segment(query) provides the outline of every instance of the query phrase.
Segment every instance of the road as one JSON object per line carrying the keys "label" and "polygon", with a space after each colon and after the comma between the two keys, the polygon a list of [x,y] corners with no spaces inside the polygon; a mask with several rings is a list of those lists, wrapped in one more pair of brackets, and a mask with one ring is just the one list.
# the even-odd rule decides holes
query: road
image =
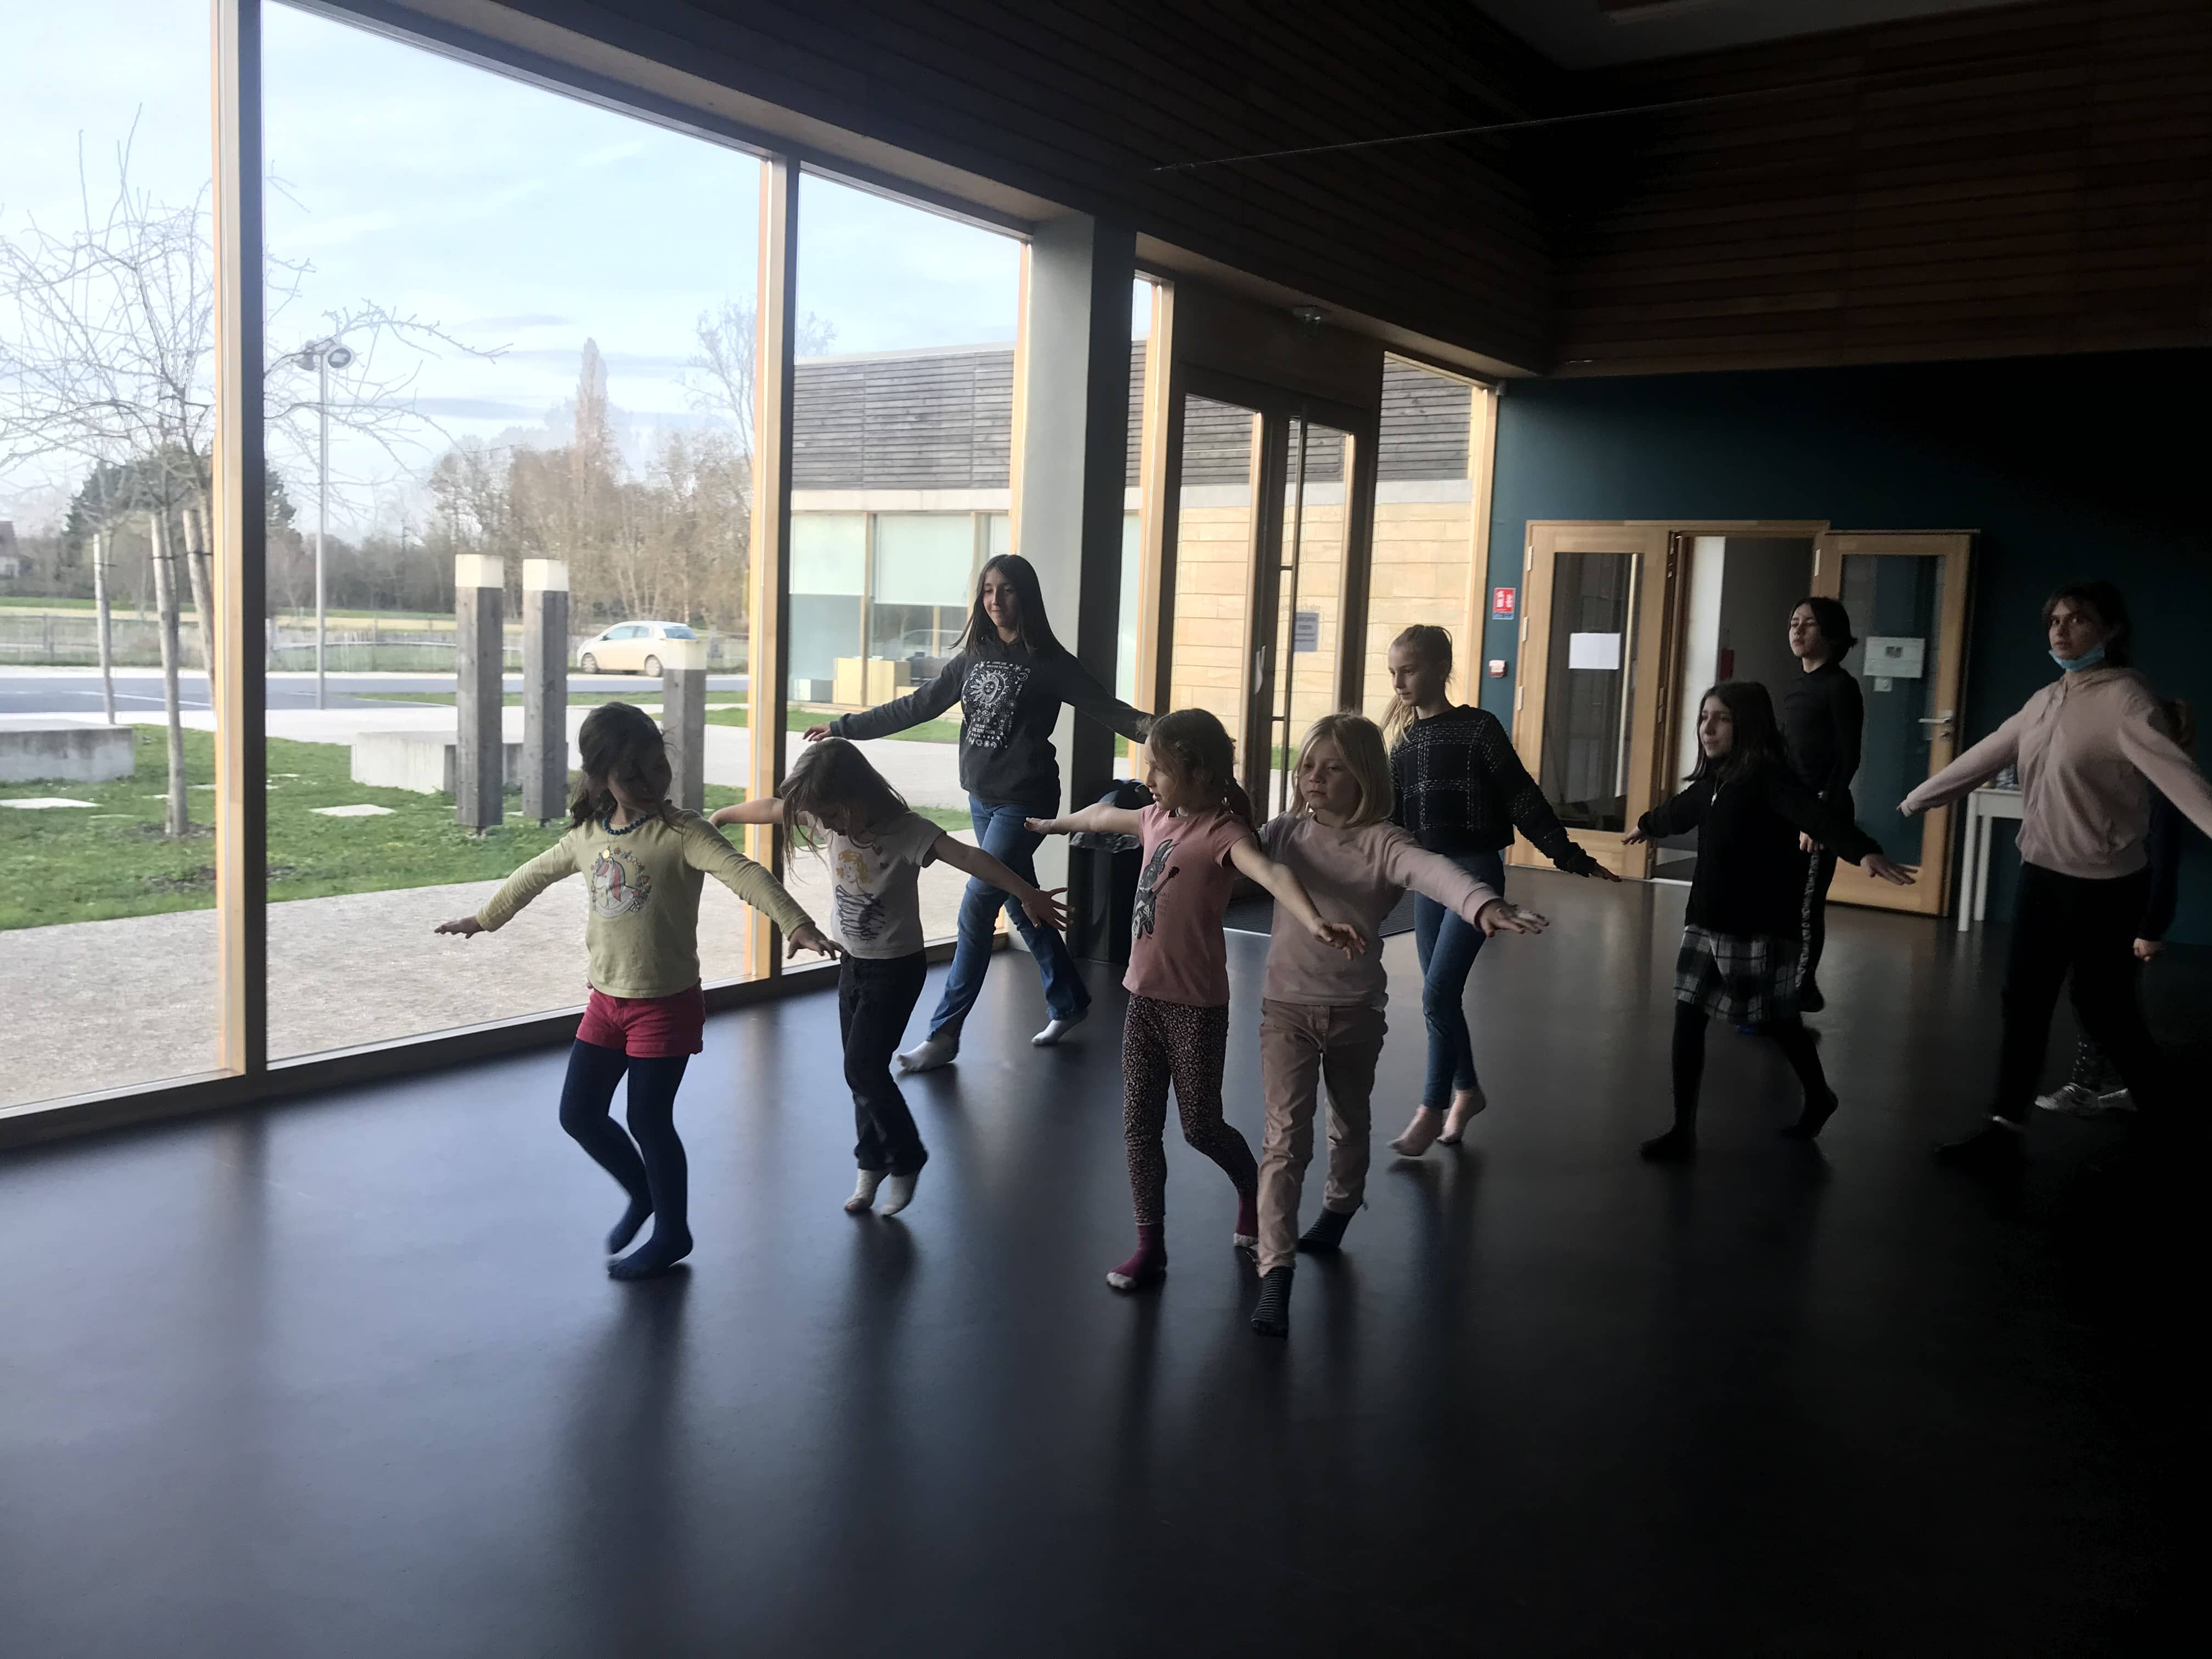
{"label": "road", "polygon": [[[103,708],[101,684],[96,671],[29,668],[0,671],[0,715],[33,715],[41,714],[99,714]],[[392,707],[363,694],[453,694],[456,683],[450,674],[359,674],[326,676],[327,706],[333,709]],[[125,718],[163,708],[161,678],[157,669],[131,668],[114,672],[118,715]],[[629,693],[637,702],[660,702],[661,682],[623,675],[570,676],[570,693]],[[313,675],[280,672],[267,676],[267,702],[270,709],[312,709],[316,706]],[[179,675],[184,708],[205,712],[210,708],[206,676],[198,672]],[[710,675],[708,690],[725,694],[746,689],[746,676]],[[520,673],[506,676],[506,691],[518,695],[522,689]]]}

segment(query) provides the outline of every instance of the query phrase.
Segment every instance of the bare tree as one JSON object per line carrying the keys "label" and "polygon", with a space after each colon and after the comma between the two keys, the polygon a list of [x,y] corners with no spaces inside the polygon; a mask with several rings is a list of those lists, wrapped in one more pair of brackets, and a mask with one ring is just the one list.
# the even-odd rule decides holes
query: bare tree
{"label": "bare tree", "polygon": [[[122,465],[154,467],[150,540],[156,603],[160,611],[170,761],[168,833],[187,833],[177,649],[184,588],[192,592],[203,660],[213,685],[216,671],[211,575],[214,294],[208,185],[183,207],[160,203],[130,179],[135,126],[117,147],[113,196],[97,205],[80,145],[80,223],[60,234],[32,222],[18,238],[0,240],[0,471],[26,461],[69,456],[95,469]],[[460,344],[433,325],[366,303],[324,316],[325,336],[344,335],[364,368],[346,401],[329,411],[336,422],[392,449],[402,425],[417,418],[407,394],[412,373],[377,366],[379,345],[423,352]],[[282,355],[264,370],[264,418],[279,448],[301,439],[304,412],[319,406],[297,395],[298,364]],[[297,297],[310,265],[270,259],[267,274],[272,319]]]}

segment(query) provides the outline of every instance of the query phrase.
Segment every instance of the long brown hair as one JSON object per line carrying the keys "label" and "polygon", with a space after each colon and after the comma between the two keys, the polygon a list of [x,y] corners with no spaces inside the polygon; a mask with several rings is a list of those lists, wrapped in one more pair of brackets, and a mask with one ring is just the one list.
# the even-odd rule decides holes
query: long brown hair
{"label": "long brown hair", "polygon": [[610,780],[619,781],[634,799],[655,801],[661,818],[673,826],[678,811],[666,796],[673,778],[662,733],[653,720],[635,706],[616,701],[594,708],[581,723],[578,737],[580,782],[570,805],[572,829],[611,817],[619,805],[609,787]]}
{"label": "long brown hair", "polygon": [[785,830],[794,845],[819,849],[823,842],[823,809],[849,811],[866,829],[872,830],[909,811],[908,803],[852,741],[832,736],[811,744],[788,775],[778,795],[783,804]]}
{"label": "long brown hair", "polygon": [[962,652],[971,650],[981,641],[998,640],[997,627],[986,612],[982,598],[984,581],[995,571],[1013,588],[1018,604],[1016,631],[1020,644],[1033,655],[1045,655],[1061,650],[1049,623],[1037,574],[1029,560],[1012,553],[995,556],[987,561],[979,573],[969,617],[956,648]]}
{"label": "long brown hair", "polygon": [[[1454,647],[1450,632],[1440,625],[1415,623],[1407,628],[1391,641],[1391,650],[1403,646],[1413,649],[1424,663],[1440,671],[1448,693],[1454,672]],[[1386,748],[1395,746],[1415,717],[1415,709],[1394,696],[1381,726]]]}
{"label": "long brown hair", "polygon": [[1771,695],[1763,683],[1730,680],[1710,687],[1697,704],[1701,716],[1705,700],[1719,701],[1729,712],[1733,724],[1732,746],[1728,753],[1717,758],[1706,757],[1702,750],[1688,781],[1693,783],[1713,778],[1717,787],[1768,765],[1787,768],[1787,757]]}
{"label": "long brown hair", "polygon": [[1212,793],[1224,807],[1249,826],[1254,826],[1252,804],[1236,778],[1234,743],[1216,715],[1203,708],[1182,708],[1157,716],[1146,732],[1146,751],[1156,763],[1162,763],[1181,781],[1194,785],[1194,793]]}

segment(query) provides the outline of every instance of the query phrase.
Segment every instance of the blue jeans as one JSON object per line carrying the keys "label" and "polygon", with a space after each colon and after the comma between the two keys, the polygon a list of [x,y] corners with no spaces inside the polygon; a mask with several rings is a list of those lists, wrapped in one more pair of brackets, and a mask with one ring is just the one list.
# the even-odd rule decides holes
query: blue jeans
{"label": "blue jeans", "polygon": [[[1423,972],[1423,1010],[1428,1034],[1427,1064],[1422,1104],[1442,1110],[1449,1107],[1453,1091],[1472,1090],[1478,1085],[1471,1040],[1463,1006],[1466,981],[1486,938],[1481,930],[1442,904],[1417,894],[1414,912],[1417,952]],[[1505,882],[1502,852],[1493,851],[1464,854],[1452,860],[1468,875],[1503,894]]]}
{"label": "blue jeans", "polygon": [[[1030,951],[1041,975],[1048,1012],[1054,1019],[1072,1019],[1086,1009],[1091,999],[1060,934],[1033,924],[1012,896],[979,878],[969,879],[959,912],[956,951],[928,1031],[932,1038],[948,1033],[956,1037],[981,988],[990,962],[996,916],[1002,906]],[[988,802],[970,797],[971,820],[978,846],[1027,881],[1036,879],[1032,855],[1043,839],[1024,827],[1026,817],[1053,816],[1057,807]]]}

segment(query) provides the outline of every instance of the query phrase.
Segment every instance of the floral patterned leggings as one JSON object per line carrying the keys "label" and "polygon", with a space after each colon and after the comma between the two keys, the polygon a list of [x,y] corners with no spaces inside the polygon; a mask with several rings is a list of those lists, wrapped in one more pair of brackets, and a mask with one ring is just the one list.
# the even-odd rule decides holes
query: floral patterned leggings
{"label": "floral patterned leggings", "polygon": [[1128,1001],[1122,1055],[1125,1085],[1125,1133],[1136,1222],[1139,1226],[1158,1224],[1164,1220],[1166,1170],[1163,1141],[1168,1093],[1172,1082],[1185,1141],[1216,1163],[1231,1179],[1241,1198],[1256,1194],[1257,1166],[1248,1141],[1224,1119],[1221,1091],[1229,1026],[1228,1006],[1191,1006],[1133,994]]}

